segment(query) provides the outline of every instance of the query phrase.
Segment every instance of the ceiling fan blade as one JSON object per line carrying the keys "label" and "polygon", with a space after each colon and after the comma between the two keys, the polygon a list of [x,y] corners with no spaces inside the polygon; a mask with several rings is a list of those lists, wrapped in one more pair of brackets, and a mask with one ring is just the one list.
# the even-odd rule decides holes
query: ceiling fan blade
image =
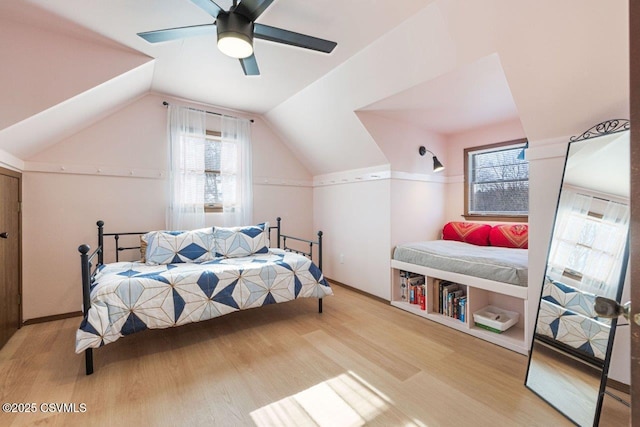
{"label": "ceiling fan blade", "polygon": [[196,36],[205,35],[212,35],[216,34],[216,28],[215,24],[205,24],[203,25],[199,25],[167,29],[138,33],[137,35],[151,43],[155,43]]}
{"label": "ceiling fan blade", "polygon": [[234,10],[248,18],[252,21],[255,21],[271,4],[274,0],[242,0]]}
{"label": "ceiling fan blade", "polygon": [[250,76],[255,76],[260,74],[257,62],[254,53],[252,55],[246,58],[240,59],[241,64],[245,75]]}
{"label": "ceiling fan blade", "polygon": [[192,2],[205,11],[214,18],[217,18],[218,14],[224,10],[217,4],[212,0],[191,0]]}
{"label": "ceiling fan blade", "polygon": [[326,40],[302,34],[282,29],[261,24],[255,23],[254,26],[254,37],[257,38],[274,42],[286,44],[293,46],[309,49],[326,53],[331,53],[333,49],[337,46],[336,42]]}

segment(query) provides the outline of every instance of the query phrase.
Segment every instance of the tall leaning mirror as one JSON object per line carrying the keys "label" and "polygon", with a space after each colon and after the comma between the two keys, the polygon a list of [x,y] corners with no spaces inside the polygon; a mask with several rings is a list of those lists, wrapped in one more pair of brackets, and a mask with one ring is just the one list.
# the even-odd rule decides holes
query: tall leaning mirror
{"label": "tall leaning mirror", "polygon": [[628,256],[630,126],[627,120],[611,120],[595,126],[569,142],[562,183],[550,244],[525,385],[576,424],[582,426],[598,426],[606,385],[617,320],[598,317],[594,309],[595,297],[602,296],[621,302]]}

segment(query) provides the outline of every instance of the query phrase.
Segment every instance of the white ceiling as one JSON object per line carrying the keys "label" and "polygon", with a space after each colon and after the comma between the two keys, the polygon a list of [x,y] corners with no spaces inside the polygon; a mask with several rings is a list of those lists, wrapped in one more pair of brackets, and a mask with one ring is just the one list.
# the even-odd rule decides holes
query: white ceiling
{"label": "white ceiling", "polygon": [[[226,57],[216,49],[214,34],[152,45],[137,36],[138,32],[212,22],[212,17],[188,0],[0,0],[0,56],[6,60],[0,70],[0,161],[19,168],[13,157],[26,160],[33,154],[90,125],[150,91],[216,107],[260,114],[313,175],[389,164],[389,160],[356,114],[362,110],[389,118],[393,124],[403,120],[434,133],[449,134],[517,118],[531,144],[569,135],[610,117],[628,117],[628,6],[624,1],[605,5],[599,0],[515,2],[511,0],[276,0],[257,22],[336,41],[339,46],[329,55],[259,40],[254,44],[262,76],[245,77],[237,60]],[[577,68],[597,51],[599,59]],[[82,111],[83,120],[72,120],[73,111]],[[232,0],[219,0],[221,7],[228,8]]]}
{"label": "white ceiling", "polygon": [[[338,42],[337,48],[329,55],[261,40],[255,40],[255,53],[262,75],[254,77],[244,76],[239,62],[217,51],[215,34],[156,44],[150,44],[137,36],[137,32],[210,23],[214,20],[209,15],[189,0],[112,0],[99,2],[82,0],[27,0],[31,3],[126,46],[156,59],[152,85],[152,90],[196,101],[254,113],[265,113],[342,63],[376,39],[422,8],[432,0],[402,0],[402,8],[392,1],[368,0],[276,0],[259,18],[257,22]],[[59,29],[64,25],[34,16],[25,18]],[[218,4],[225,10],[232,5],[232,0],[219,0]],[[22,3],[10,0],[15,5]]]}
{"label": "white ceiling", "polygon": [[576,187],[587,189],[608,195],[618,196],[627,199],[630,194],[630,131],[618,133],[571,143],[565,171],[564,183]]}
{"label": "white ceiling", "polygon": [[495,123],[518,119],[518,112],[497,54],[492,54],[437,78],[427,81],[365,107],[360,111],[370,111],[393,120],[409,123],[423,129],[445,135],[461,132]]}

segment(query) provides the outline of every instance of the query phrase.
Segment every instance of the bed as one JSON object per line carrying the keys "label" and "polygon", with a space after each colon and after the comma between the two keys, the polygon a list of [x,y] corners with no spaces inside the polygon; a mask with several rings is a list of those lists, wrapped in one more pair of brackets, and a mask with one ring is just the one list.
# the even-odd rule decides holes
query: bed
{"label": "bed", "polygon": [[[531,329],[527,314],[528,298],[528,226],[524,224],[500,224],[494,225],[465,222],[449,222],[442,228],[442,239],[399,244],[395,247],[391,261],[391,305],[522,354],[527,354],[530,347]],[[502,313],[501,322],[485,323],[486,313]],[[412,279],[425,284],[421,286],[410,285]]]}
{"label": "bed", "polygon": [[522,224],[510,225],[503,224],[495,226],[485,224],[462,222],[450,222],[443,227],[443,240],[415,242],[398,245],[394,250],[393,259],[402,262],[460,274],[522,287],[528,287],[528,227]]}
{"label": "bed", "polygon": [[582,359],[601,366],[605,358],[610,335],[611,320],[606,318],[599,318],[595,312],[594,306],[596,295],[591,293],[585,292],[561,282],[553,280],[547,277],[544,284],[536,328],[536,338],[548,344],[562,349]]}
{"label": "bed", "polygon": [[[81,255],[84,317],[76,334],[76,353],[85,353],[86,375],[93,373],[93,350],[131,334],[148,329],[161,329],[207,320],[233,312],[301,298],[319,298],[319,313],[322,313],[322,297],[334,294],[321,273],[322,261],[322,232],[318,232],[318,240],[314,241],[281,234],[281,218],[277,218],[277,226],[271,227],[266,223],[246,227],[224,228],[220,227],[180,232],[158,231],[143,233],[104,233],[104,221],[98,221],[98,246],[91,254],[89,245],[81,245],[78,249]],[[113,237],[116,243],[115,262],[104,264],[104,237]],[[141,250],[140,261],[120,261],[120,251]],[[121,237],[140,235],[140,246],[122,247],[119,242]],[[276,248],[269,247],[271,231],[276,231]],[[296,250],[288,245],[291,241],[299,243]],[[317,254],[317,265],[313,262],[314,246]],[[309,245],[307,250],[300,250],[300,244]]]}
{"label": "bed", "polygon": [[463,242],[447,240],[416,242],[397,246],[394,252],[393,259],[408,263],[466,275],[506,283],[517,286],[527,287],[528,281],[528,257],[527,250],[488,246],[478,246]]}

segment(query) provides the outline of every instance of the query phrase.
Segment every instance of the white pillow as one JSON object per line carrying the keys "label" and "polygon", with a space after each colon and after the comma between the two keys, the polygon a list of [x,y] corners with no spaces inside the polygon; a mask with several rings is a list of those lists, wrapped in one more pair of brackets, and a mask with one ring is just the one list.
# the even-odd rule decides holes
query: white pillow
{"label": "white pillow", "polygon": [[218,257],[222,256],[227,257],[241,257],[256,254],[268,253],[269,241],[268,235],[269,229],[269,223],[267,222],[253,226],[231,227],[227,228],[223,227],[215,227],[213,232],[215,243],[215,255]]}
{"label": "white pillow", "polygon": [[215,258],[215,250],[213,229],[212,227],[188,231],[153,231],[144,235],[142,239],[147,242],[146,257],[146,264],[151,265],[179,263],[197,263],[211,260]]}

